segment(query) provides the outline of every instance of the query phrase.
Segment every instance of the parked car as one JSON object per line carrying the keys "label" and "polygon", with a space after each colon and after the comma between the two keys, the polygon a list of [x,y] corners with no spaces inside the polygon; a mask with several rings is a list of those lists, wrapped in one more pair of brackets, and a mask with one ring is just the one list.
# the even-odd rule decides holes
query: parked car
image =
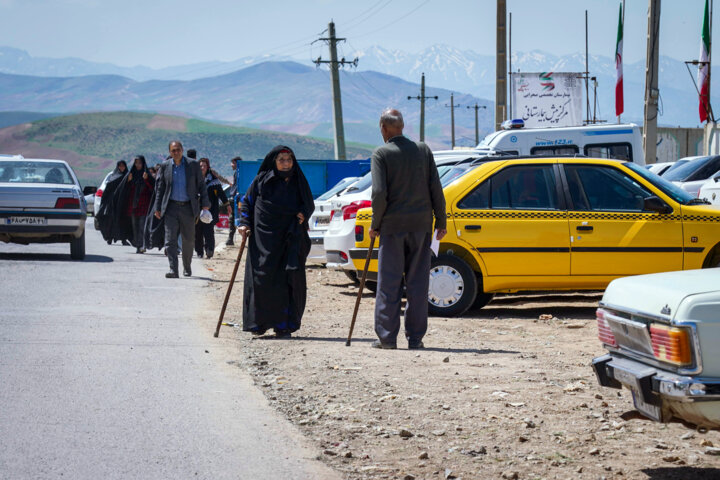
{"label": "parked car", "polygon": [[[600,290],[617,277],[665,271],[714,267],[720,262],[720,210],[634,163],[607,159],[514,157],[505,159],[485,159],[444,187],[448,219],[448,233],[440,244],[439,256],[433,259],[430,275],[429,308],[432,314],[442,316],[460,315],[470,308],[482,308],[496,292],[563,290]],[[372,211],[365,208],[357,212],[356,247],[349,252],[357,271],[362,269],[370,242],[368,233]],[[368,279],[377,278],[377,263],[374,259],[370,264]]]}
{"label": "parked car", "polygon": [[[371,207],[371,195],[372,179],[370,173],[368,173],[331,202],[332,208],[330,224],[324,236],[324,244],[327,257],[327,267],[342,270],[352,281],[357,278],[356,268],[350,257],[350,251],[355,245],[355,218],[359,209]],[[453,151],[435,155],[435,159],[442,182],[444,175],[448,173],[453,165],[478,158],[478,154],[472,151]],[[373,288],[375,284],[370,284],[368,288]]]}
{"label": "parked car", "polygon": [[309,262],[326,264],[327,258],[324,245],[324,235],[328,228],[330,223],[332,210],[332,199],[340,195],[359,180],[359,177],[347,177],[339,182],[326,192],[315,199],[315,210],[309,220],[309,234],[311,242],[311,249],[308,258]]}
{"label": "parked car", "polygon": [[[7,243],[27,244],[34,243],[70,243],[70,254],[72,259],[81,260],[85,258],[85,224],[87,216],[85,198],[76,176],[71,167],[65,161],[44,159],[26,159],[20,156],[10,158],[6,157],[0,158],[0,240]],[[86,187],[86,194],[93,187]]]}
{"label": "parked car", "polygon": [[708,156],[696,157],[674,170],[663,175],[666,180],[671,181],[682,188],[693,196],[698,197],[700,188],[705,181],[720,171],[720,155]]}
{"label": "parked car", "polygon": [[683,165],[693,159],[698,157],[692,156],[694,157],[685,157],[678,160],[674,162],[666,169],[663,172],[657,175],[663,176],[669,173]]}
{"label": "parked car", "polygon": [[[95,193],[94,202],[93,212],[97,212],[100,211],[100,207],[103,193],[106,187],[108,179],[113,172],[109,172],[104,178],[101,184],[97,189]],[[94,227],[97,231],[100,229],[99,224],[96,217],[94,220]]]}
{"label": "parked car", "polygon": [[94,210],[95,196],[97,189],[96,187],[87,187],[83,189],[85,200],[87,206],[86,210],[89,215],[94,215]]}
{"label": "parked car", "polygon": [[704,182],[699,191],[698,197],[705,200],[714,205],[720,206],[720,173],[717,173],[712,177]]}
{"label": "parked car", "polygon": [[598,337],[609,353],[593,360],[592,365],[600,386],[620,389],[624,386],[631,391],[635,407],[643,415],[655,421],[666,422],[675,417],[699,426],[717,428],[720,424],[720,274],[717,269],[679,271],[629,277],[612,281],[605,292],[597,312]]}
{"label": "parked car", "polygon": [[646,168],[653,173],[660,176],[677,162],[657,162],[659,163],[650,164],[646,165]]}

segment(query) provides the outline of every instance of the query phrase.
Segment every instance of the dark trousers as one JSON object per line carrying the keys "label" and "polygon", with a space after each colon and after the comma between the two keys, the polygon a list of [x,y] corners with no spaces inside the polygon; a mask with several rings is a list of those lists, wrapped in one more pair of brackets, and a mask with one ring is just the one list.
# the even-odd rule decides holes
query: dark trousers
{"label": "dark trousers", "polygon": [[231,210],[231,213],[229,217],[229,233],[227,243],[234,243],[234,237],[236,229],[235,222],[234,210]]}
{"label": "dark trousers", "polygon": [[165,245],[170,268],[174,272],[178,272],[178,235],[182,236],[182,242],[184,246],[182,249],[182,259],[184,268],[189,269],[191,265],[192,255],[193,251],[192,247],[195,241],[195,220],[190,203],[188,202],[182,205],[171,200],[168,204],[164,217],[165,233]]}
{"label": "dark trousers", "polygon": [[130,216],[132,225],[133,239],[132,244],[137,248],[143,248],[144,228],[146,219],[146,215],[138,216]]}
{"label": "dark trousers", "polygon": [[400,326],[401,303],[403,290],[403,273],[405,280],[407,302],[405,310],[405,336],[411,342],[421,341],[427,330],[428,314],[428,292],[431,257],[429,232],[411,232],[407,233],[382,234],[379,241],[378,274],[378,282],[375,311],[375,330],[382,343],[396,344]]}
{"label": "dark trousers", "polygon": [[214,253],[215,243],[214,228],[214,224],[206,224],[200,221],[196,223],[195,232],[195,250],[199,257],[205,252],[208,258],[212,257]]}

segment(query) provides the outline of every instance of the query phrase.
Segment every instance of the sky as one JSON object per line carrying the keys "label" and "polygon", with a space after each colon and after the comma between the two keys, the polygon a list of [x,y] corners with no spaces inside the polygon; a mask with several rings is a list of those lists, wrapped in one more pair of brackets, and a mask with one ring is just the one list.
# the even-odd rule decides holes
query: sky
{"label": "sky", "polygon": [[[346,53],[376,45],[416,53],[434,44],[445,44],[460,49],[491,55],[495,52],[496,0],[122,0],[0,0],[0,45],[23,49],[36,57],[73,57],[125,66],[143,65],[155,68],[216,60],[227,61],[264,54],[293,56],[301,60],[326,55],[327,48],[318,43],[312,44],[334,19],[338,37],[347,37]],[[512,13],[512,51],[540,50],[557,55],[584,52],[584,11],[589,11],[589,49],[591,54],[613,57],[616,43],[619,0],[507,0],[507,10]],[[672,0],[661,3],[660,54],[684,61],[698,58],[704,0]],[[645,60],[648,0],[627,0],[624,50],[626,63]]]}

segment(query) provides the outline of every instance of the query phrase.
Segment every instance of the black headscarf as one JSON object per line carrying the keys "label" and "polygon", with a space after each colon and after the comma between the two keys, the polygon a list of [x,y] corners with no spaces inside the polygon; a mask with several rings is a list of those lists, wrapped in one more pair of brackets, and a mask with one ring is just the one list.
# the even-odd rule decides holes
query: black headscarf
{"label": "black headscarf", "polygon": [[293,165],[289,174],[292,182],[295,177],[297,180],[302,203],[302,212],[305,217],[304,227],[308,228],[308,221],[314,210],[314,201],[310,187],[304,174],[298,163],[294,153],[290,147],[282,145],[278,145],[271,150],[266,156],[258,171],[259,180],[258,185],[261,189],[263,183],[272,176],[285,177],[277,170],[275,158],[281,153],[286,152],[290,154],[293,160]]}
{"label": "black headscarf", "polygon": [[[148,169],[144,155],[137,155],[133,161],[133,165],[130,171],[132,178],[128,183],[134,186],[134,195],[132,201],[133,208],[137,207],[141,194],[147,187],[146,181],[143,178],[143,174],[147,173],[149,182],[154,182],[154,180]],[[141,169],[137,169],[135,165],[135,160],[139,159],[142,163]]]}
{"label": "black headscarf", "polygon": [[[111,183],[118,179],[124,177],[128,173],[127,164],[124,160],[119,160],[116,164],[115,168],[111,174],[107,179],[106,184]],[[119,168],[121,164],[125,166],[125,170],[121,172]]]}

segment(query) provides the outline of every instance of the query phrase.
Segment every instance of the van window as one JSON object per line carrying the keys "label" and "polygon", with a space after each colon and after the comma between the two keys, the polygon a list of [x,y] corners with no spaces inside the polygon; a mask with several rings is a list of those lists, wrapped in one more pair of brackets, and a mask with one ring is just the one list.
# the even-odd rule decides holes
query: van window
{"label": "van window", "polygon": [[590,144],[584,146],[584,154],[589,157],[594,158],[618,159],[623,160],[632,161],[632,149],[630,143],[623,143]]}
{"label": "van window", "polygon": [[644,205],[644,199],[654,195],[634,179],[623,172],[611,167],[592,165],[564,165],[574,210],[579,211],[629,211],[642,212]]}
{"label": "van window", "polygon": [[552,165],[533,165],[510,167],[502,170],[480,185],[458,203],[458,207],[462,209],[492,209],[553,210],[558,209],[558,202],[555,178]]}
{"label": "van window", "polygon": [[532,148],[530,152],[531,155],[574,155],[579,153],[579,148],[575,145],[562,145],[560,146],[537,146]]}

